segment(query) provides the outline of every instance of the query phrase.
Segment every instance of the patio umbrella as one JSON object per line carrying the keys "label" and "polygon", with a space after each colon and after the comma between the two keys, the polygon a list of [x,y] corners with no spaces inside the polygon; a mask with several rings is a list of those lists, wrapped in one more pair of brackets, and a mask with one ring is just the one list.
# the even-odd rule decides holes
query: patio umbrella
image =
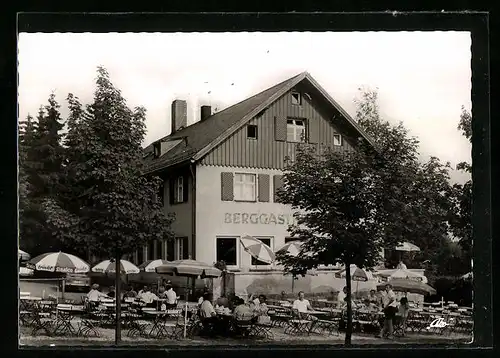
{"label": "patio umbrella", "polygon": [[25,266],[28,268],[40,271],[44,271],[66,273],[85,273],[89,271],[90,265],[83,260],[71,254],[60,252],[50,252],[37,256],[29,261]]}
{"label": "patio umbrella", "polygon": [[27,260],[31,259],[30,258],[30,255],[26,252],[20,249],[18,249],[18,259]]}
{"label": "patio umbrella", "polygon": [[[103,273],[116,273],[116,263],[114,259],[110,260],[105,260],[99,263],[92,268],[92,272]],[[126,274],[139,273],[140,271],[138,267],[129,261],[121,259],[120,262],[120,274]]]}
{"label": "patio umbrella", "polygon": [[[413,293],[425,295],[430,294],[435,294],[436,290],[432,287],[420,281],[411,280],[405,279],[394,279],[389,282],[392,285],[393,291],[409,293]],[[377,291],[383,291],[388,283],[384,283],[377,285]]]}
{"label": "patio umbrella", "polygon": [[420,251],[420,248],[417,246],[411,243],[407,242],[403,242],[394,249],[396,251],[412,252],[416,252]]}
{"label": "patio umbrella", "polygon": [[160,259],[156,259],[158,260],[150,260],[145,262],[138,266],[139,269],[146,272],[156,272],[156,268],[159,266],[164,265],[169,263],[169,261]]}
{"label": "patio umbrella", "polygon": [[[197,279],[197,277],[206,278],[214,278],[219,277],[223,272],[212,265],[191,259],[187,259],[185,260],[178,260],[166,263],[166,264],[156,267],[156,272],[160,274],[167,274],[187,277],[189,287],[189,278]],[[184,338],[186,338],[188,302],[188,298],[186,294],[184,334]]]}
{"label": "patio umbrella", "polygon": [[[360,281],[365,282],[371,279],[373,279],[373,277],[372,273],[360,268],[356,265],[351,263],[350,268],[350,272],[351,280],[357,282],[356,285],[356,291],[358,291],[358,285]],[[340,278],[345,278],[346,276],[346,269],[345,267],[336,273],[335,272],[335,277]]]}
{"label": "patio umbrella", "polygon": [[[300,247],[302,243],[303,242],[297,241],[292,241],[287,243],[276,252],[284,252],[290,255],[295,257],[299,255],[300,251]],[[296,278],[296,274],[292,274],[292,294],[294,291],[294,282]]]}
{"label": "patio umbrella", "polygon": [[245,251],[249,253],[253,257],[258,260],[267,263],[272,263],[275,259],[275,255],[270,247],[259,240],[247,235],[248,236],[241,237],[240,241]]}
{"label": "patio umbrella", "polygon": [[394,270],[388,270],[384,272],[380,272],[378,275],[387,279],[387,280],[400,279],[406,279],[420,281],[424,283],[427,283],[427,278],[424,276],[418,273],[413,272],[406,269],[396,269]]}

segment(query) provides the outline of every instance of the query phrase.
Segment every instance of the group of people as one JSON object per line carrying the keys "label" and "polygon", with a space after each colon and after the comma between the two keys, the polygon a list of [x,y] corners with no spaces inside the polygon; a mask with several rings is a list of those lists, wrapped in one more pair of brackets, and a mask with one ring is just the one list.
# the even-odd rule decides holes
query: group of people
{"label": "group of people", "polygon": [[[376,290],[370,290],[369,295],[361,302],[357,302],[351,297],[351,304],[354,309],[362,309],[374,312],[378,312],[383,311],[384,315],[384,323],[382,328],[377,337],[381,338],[384,337],[391,339],[393,338],[394,326],[394,321],[397,315],[399,315],[404,325],[409,312],[409,303],[407,297],[403,297],[398,301],[396,295],[392,289],[392,285],[389,282],[385,287],[384,292],[379,295]],[[345,309],[347,305],[347,290],[345,286],[343,290],[339,295],[339,301],[341,309]]]}
{"label": "group of people", "polygon": [[[121,295],[121,300],[123,301],[127,298],[132,298],[137,299],[146,304],[152,304],[157,301],[162,300],[162,308],[166,309],[173,308],[177,306],[178,297],[170,282],[168,282],[164,285],[159,286],[156,292],[152,292],[151,286],[146,285],[136,293],[133,286],[129,285]],[[90,291],[87,293],[87,297],[90,302],[97,302],[103,299],[115,299],[116,297],[115,289],[112,285],[109,289],[107,294],[100,291],[98,284],[93,284]]]}

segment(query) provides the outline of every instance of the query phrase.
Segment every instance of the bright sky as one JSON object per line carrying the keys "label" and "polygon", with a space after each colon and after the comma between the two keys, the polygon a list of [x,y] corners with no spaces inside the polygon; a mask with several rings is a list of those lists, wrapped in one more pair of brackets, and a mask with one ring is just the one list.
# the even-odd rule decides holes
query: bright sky
{"label": "bright sky", "polygon": [[[221,110],[303,71],[308,71],[353,117],[355,112],[353,101],[360,86],[378,87],[381,112],[384,118],[394,123],[402,121],[412,134],[420,139],[422,157],[435,156],[455,166],[458,162],[471,160],[471,146],[457,129],[462,104],[471,110],[471,39],[469,32],[335,32],[313,33],[308,32],[270,33],[88,33],[81,34],[61,33],[19,34],[19,116],[22,120],[30,113],[35,116],[40,105],[45,105],[49,95],[53,90],[62,106],[63,117],[67,114],[65,97],[72,92],[85,103],[91,103],[97,66],[102,65],[109,71],[112,81],[121,90],[130,107],[141,105],[147,109],[147,132],[145,145],[168,134],[170,130],[170,104],[175,99],[186,99],[188,103],[188,124],[199,120],[199,106],[206,104]],[[468,178],[464,174],[454,173],[453,179],[460,182]]]}

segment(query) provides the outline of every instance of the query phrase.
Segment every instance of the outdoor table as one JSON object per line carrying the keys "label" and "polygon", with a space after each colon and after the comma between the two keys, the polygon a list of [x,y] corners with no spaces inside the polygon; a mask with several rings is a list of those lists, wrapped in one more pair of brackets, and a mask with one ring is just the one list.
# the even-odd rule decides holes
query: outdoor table
{"label": "outdoor table", "polygon": [[23,296],[21,297],[20,298],[20,305],[22,310],[29,310],[33,305],[35,303],[39,301],[43,301],[41,297],[27,296]]}
{"label": "outdoor table", "polygon": [[56,324],[55,329],[53,333],[55,334],[59,333],[63,334],[67,333],[72,334],[76,333],[72,325],[71,321],[74,313],[84,313],[84,307],[75,305],[63,305],[61,304],[56,306]]}
{"label": "outdoor table", "polygon": [[166,311],[153,310],[147,310],[143,312],[147,315],[155,316],[154,317],[154,322],[152,327],[148,334],[150,336],[155,338],[159,338],[167,336],[168,338],[169,334],[170,333],[166,330],[167,326],[162,324],[162,320],[165,316],[166,315]]}
{"label": "outdoor table", "polygon": [[288,326],[285,329],[285,334],[309,334],[311,330],[312,322],[311,320],[299,319],[293,319],[288,322]]}

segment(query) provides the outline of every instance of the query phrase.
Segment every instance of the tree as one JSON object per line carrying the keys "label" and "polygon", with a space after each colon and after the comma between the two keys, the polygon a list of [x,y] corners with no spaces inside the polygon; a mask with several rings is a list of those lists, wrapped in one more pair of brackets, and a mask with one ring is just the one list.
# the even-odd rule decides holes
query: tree
{"label": "tree", "polygon": [[20,234],[23,245],[34,254],[56,249],[58,243],[47,223],[47,216],[42,204],[46,200],[54,197],[58,194],[63,156],[63,149],[61,145],[61,137],[59,133],[63,126],[59,111],[60,107],[55,98],[55,94],[51,94],[48,99],[48,104],[40,107],[36,123],[29,115],[26,121],[20,123],[20,217]]}
{"label": "tree", "polygon": [[[459,241],[460,245],[464,251],[465,259],[467,263],[466,269],[471,270],[470,264],[472,244],[472,179],[468,179],[464,184],[456,183],[452,186],[452,192],[450,196],[451,202],[449,214],[449,221],[450,229],[453,234]],[[462,111],[457,129],[461,130],[463,135],[472,143],[472,116],[462,105]],[[472,165],[466,162],[462,162],[458,164],[456,169],[472,174]]]}
{"label": "tree", "polygon": [[[408,241],[420,247],[421,252],[414,257],[415,261],[437,260],[437,251],[442,243],[442,238],[448,234],[448,212],[450,204],[449,198],[451,190],[449,172],[451,168],[449,163],[443,163],[436,157],[430,157],[427,161],[422,163],[419,159],[419,142],[417,138],[410,136],[409,132],[401,122],[396,125],[392,125],[381,117],[378,104],[378,89],[360,88],[359,96],[355,99],[356,109],[356,120],[360,125],[374,140],[387,165],[384,169],[390,179],[403,175],[396,189],[402,200],[406,201],[405,209],[400,218],[409,225],[403,226],[401,233],[395,225],[394,230]],[[388,260],[387,265],[392,266],[397,265],[397,261]],[[392,258],[398,260],[400,254]],[[391,250],[390,246],[385,248]]]}
{"label": "tree", "polygon": [[[173,236],[170,228],[171,218],[164,215],[158,195],[161,182],[159,178],[143,175],[143,153],[141,144],[145,133],[145,109],[139,106],[133,110],[129,109],[119,90],[111,83],[108,72],[99,66],[93,103],[83,108],[77,97],[71,94],[68,97],[70,113],[68,120],[68,133],[65,139],[66,150],[63,187],[59,200],[47,201],[44,206],[51,212],[51,225],[61,239],[83,250],[89,249],[91,253],[101,257],[108,257],[116,260],[118,274],[119,262],[122,256],[129,254],[152,240],[163,240]],[[116,342],[120,342],[120,309],[117,303],[117,319]],[[118,298],[120,293],[120,275],[116,274],[116,293]]]}
{"label": "tree", "polygon": [[[392,182],[387,181],[389,175],[381,157],[364,144],[360,143],[357,150],[350,152],[339,152],[327,147],[322,154],[318,154],[315,149],[304,145],[297,145],[296,161],[288,163],[284,176],[284,184],[278,193],[280,202],[291,205],[296,212],[297,225],[290,227],[291,235],[303,241],[299,254],[294,256],[281,252],[277,252],[277,259],[283,264],[285,271],[305,275],[307,270],[323,265],[333,265],[340,263],[349,268],[352,263],[362,267],[372,267],[379,261],[381,248],[390,245],[395,245],[400,241],[387,218],[391,217],[393,222],[397,222],[398,211],[385,212],[389,209],[402,208],[404,205],[394,191],[385,191],[397,184],[397,178]],[[350,345],[352,332],[351,280],[348,269],[346,276],[347,298],[347,326],[345,343]],[[385,235],[392,231],[394,235]]]}

